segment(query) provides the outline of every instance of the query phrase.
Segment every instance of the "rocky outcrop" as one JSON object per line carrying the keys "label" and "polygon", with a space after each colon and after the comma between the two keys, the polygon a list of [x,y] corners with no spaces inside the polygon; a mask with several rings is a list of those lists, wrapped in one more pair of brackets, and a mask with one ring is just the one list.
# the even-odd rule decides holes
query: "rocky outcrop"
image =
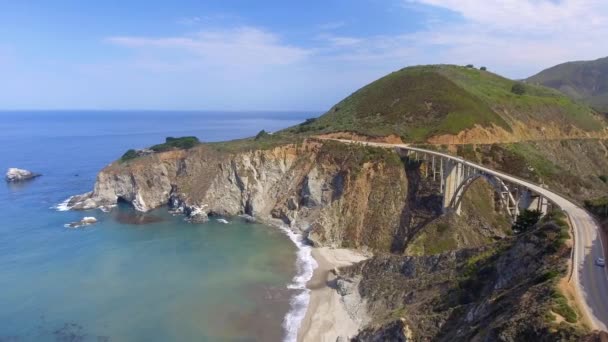
{"label": "rocky outcrop", "polygon": [[37,177],[41,176],[41,174],[34,173],[30,171],[24,169],[14,168],[9,168],[6,174],[5,179],[7,182],[18,182],[30,180]]}
{"label": "rocky outcrop", "polygon": [[[195,223],[207,221],[209,216],[247,215],[267,222],[276,220],[307,232],[309,241],[314,245],[368,249],[376,251],[403,253],[425,226],[442,215],[441,197],[438,193],[439,182],[433,183],[421,176],[420,164],[404,158],[389,150],[324,141],[310,140],[298,145],[283,145],[271,149],[235,152],[224,152],[205,145],[182,151],[173,151],[144,156],[125,162],[115,162],[100,172],[92,192],[73,197],[67,205],[73,209],[106,208],[122,201],[130,204],[139,211],[147,211],[167,204],[172,212],[186,215],[188,220]],[[483,239],[458,239],[452,247],[476,246]]]}
{"label": "rocky outcrop", "polygon": [[559,237],[565,229],[548,221],[531,233],[504,240],[495,244],[474,249],[464,249],[431,256],[377,256],[347,268],[340,269],[340,281],[357,283],[357,290],[367,305],[367,313],[372,316],[372,322],[353,340],[360,341],[523,341],[572,341],[581,339],[585,332],[573,324],[559,323],[550,312],[556,308],[557,280],[567,274],[566,261],[569,257],[570,247]]}
{"label": "rocky outcrop", "polygon": [[315,244],[336,246],[367,247],[378,250],[389,250],[395,234],[402,227],[401,216],[407,207],[408,187],[407,165],[393,152],[364,147],[349,146],[337,143],[323,143],[310,141],[298,146],[286,145],[267,150],[246,151],[237,153],[222,152],[207,146],[201,146],[185,151],[174,151],[145,156],[126,162],[117,162],[100,171],[93,192],[73,197],[68,204],[72,209],[88,209],[110,206],[122,201],[130,204],[139,211],[146,211],[168,204],[173,212],[185,214],[192,222],[205,222],[210,215],[226,216],[247,215],[265,221],[280,219],[284,224],[310,231],[310,238]]}
{"label": "rocky outcrop", "polygon": [[94,217],[84,217],[82,220],[75,222],[70,223],[65,226],[68,228],[79,228],[95,224],[99,221]]}
{"label": "rocky outcrop", "polygon": [[406,323],[405,319],[398,319],[387,324],[371,326],[361,331],[352,341],[355,342],[383,342],[387,341],[396,342],[404,342],[413,341],[411,331]]}

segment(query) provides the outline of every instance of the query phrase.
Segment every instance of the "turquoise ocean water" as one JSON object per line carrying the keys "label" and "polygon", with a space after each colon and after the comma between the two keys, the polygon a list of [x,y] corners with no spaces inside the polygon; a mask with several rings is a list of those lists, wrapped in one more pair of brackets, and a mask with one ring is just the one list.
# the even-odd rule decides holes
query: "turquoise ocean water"
{"label": "turquoise ocean water", "polygon": [[[20,167],[43,173],[42,177],[23,184],[0,184],[0,341],[272,341],[284,338],[283,320],[297,291],[287,289],[296,273],[296,248],[286,234],[278,229],[258,224],[248,224],[237,218],[230,218],[227,225],[212,221],[202,224],[188,224],[181,217],[169,215],[164,207],[142,216],[124,205],[109,213],[57,211],[54,207],[70,196],[92,190],[97,171],[129,149],[148,146],[163,141],[166,136],[197,135],[202,141],[215,141],[250,136],[262,129],[271,131],[300,122],[312,113],[124,112],[58,112],[0,112],[0,169],[4,172],[9,167]],[[96,216],[100,223],[83,229],[64,228],[65,223],[79,220],[85,216]]]}

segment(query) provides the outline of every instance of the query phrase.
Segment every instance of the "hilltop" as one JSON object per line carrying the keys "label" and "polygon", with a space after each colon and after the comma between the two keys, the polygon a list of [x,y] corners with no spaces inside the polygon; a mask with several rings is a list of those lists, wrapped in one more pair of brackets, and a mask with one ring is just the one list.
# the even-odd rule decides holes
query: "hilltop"
{"label": "hilltop", "polygon": [[512,80],[486,70],[452,65],[427,65],[404,68],[387,75],[363,87],[344,99],[318,118],[309,118],[305,122],[271,134],[263,130],[255,137],[212,144],[220,149],[234,151],[265,149],[299,141],[312,136],[328,136],[360,135],[367,140],[390,137],[395,141],[449,145],[515,143],[520,142],[571,139],[608,138],[608,120],[586,104],[571,98],[552,88]]}
{"label": "hilltop", "polygon": [[445,142],[447,136],[460,137],[458,143],[471,142],[483,135],[484,140],[478,142],[497,142],[531,140],[577,136],[581,137],[596,134],[606,127],[606,122],[590,108],[567,97],[551,88],[523,83],[523,94],[517,94],[512,91],[517,82],[485,70],[449,65],[412,66],[394,72],[362,88],[338,103],[322,116],[286,130],[281,133],[304,134],[316,134],[348,131],[370,136],[380,136],[397,135],[405,141]]}
{"label": "hilltop", "polygon": [[604,57],[593,61],[580,61],[563,63],[547,69],[527,79],[527,82],[542,85],[556,89],[560,91],[574,99],[584,102],[604,113],[608,113],[608,57]]}

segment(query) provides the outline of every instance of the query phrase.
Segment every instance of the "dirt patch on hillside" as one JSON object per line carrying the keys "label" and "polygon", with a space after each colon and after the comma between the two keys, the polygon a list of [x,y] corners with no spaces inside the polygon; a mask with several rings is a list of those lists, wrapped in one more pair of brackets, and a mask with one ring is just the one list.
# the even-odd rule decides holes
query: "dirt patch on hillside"
{"label": "dirt patch on hillside", "polygon": [[357,141],[373,142],[395,144],[402,144],[404,143],[400,137],[396,135],[392,134],[387,136],[369,136],[355,133],[351,132],[337,132],[333,133],[329,133],[315,136],[315,138],[324,139],[339,139]]}
{"label": "dirt patch on hillside", "polygon": [[484,127],[477,125],[473,128],[462,131],[456,135],[448,134],[435,136],[428,139],[428,142],[432,144],[452,145],[467,144],[485,144],[508,143],[527,141],[576,139],[598,138],[603,139],[608,138],[608,130],[593,132],[584,131],[574,126],[568,126],[564,127],[554,123],[546,123],[536,122],[524,123],[520,121],[512,122],[512,133],[499,126],[495,125],[488,127]]}

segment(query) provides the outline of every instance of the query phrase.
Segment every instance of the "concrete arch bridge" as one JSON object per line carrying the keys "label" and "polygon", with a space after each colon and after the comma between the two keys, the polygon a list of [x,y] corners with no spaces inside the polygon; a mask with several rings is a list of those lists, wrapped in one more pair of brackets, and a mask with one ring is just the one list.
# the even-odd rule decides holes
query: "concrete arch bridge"
{"label": "concrete arch bridge", "polygon": [[422,175],[438,182],[443,198],[444,211],[454,210],[459,213],[462,199],[468,188],[475,180],[483,177],[492,184],[503,207],[514,220],[523,209],[537,209],[546,214],[550,208],[561,209],[567,214],[572,231],[574,243],[572,257],[572,276],[570,280],[575,287],[581,303],[581,310],[591,323],[592,328],[608,331],[608,268],[595,266],[597,258],[605,258],[602,236],[599,225],[590,214],[568,199],[540,185],[467,161],[462,158],[435,151],[414,147],[404,144],[396,144],[365,142],[335,139],[329,139],[350,144],[360,144],[396,150],[402,156],[407,156],[412,160],[422,162]]}
{"label": "concrete arch bridge", "polygon": [[547,197],[527,186],[528,182],[496,172],[474,163],[469,162],[461,158],[438,152],[411,147],[404,145],[400,145],[394,149],[402,156],[421,163],[422,175],[438,183],[440,191],[443,196],[443,207],[445,212],[454,210],[459,216],[461,212],[461,203],[465,193],[473,182],[478,179],[484,179],[493,186],[498,201],[502,207],[514,221],[523,210],[537,210],[545,215],[554,204]]}

